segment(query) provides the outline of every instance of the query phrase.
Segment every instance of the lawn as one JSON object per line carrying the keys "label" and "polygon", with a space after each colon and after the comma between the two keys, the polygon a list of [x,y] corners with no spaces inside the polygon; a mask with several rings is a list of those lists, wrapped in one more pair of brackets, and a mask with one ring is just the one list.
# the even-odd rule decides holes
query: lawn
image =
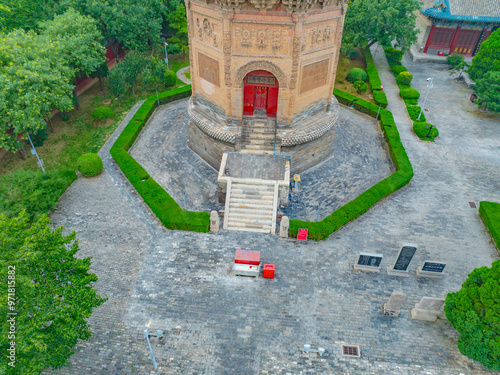
{"label": "lawn", "polygon": [[368,89],[365,93],[359,94],[353,86],[347,79],[348,72],[353,68],[360,68],[366,71],[366,62],[363,53],[360,53],[360,56],[354,60],[348,60],[344,54],[340,54],[337,68],[337,72],[335,82],[335,87],[341,90],[357,96],[365,100],[374,103],[372,92],[369,82],[368,85]]}
{"label": "lawn", "polygon": [[[43,146],[35,148],[44,162],[45,169],[49,171],[65,169],[74,169],[76,162],[80,155],[89,152],[97,152],[103,145],[136,102],[154,93],[154,89],[143,87],[139,84],[135,91],[135,95],[130,94],[123,98],[120,110],[117,102],[110,94],[101,92],[97,81],[93,86],[79,96],[80,109],[69,112],[69,120],[63,122],[61,113],[57,113],[52,119],[54,132],[48,132],[49,135]],[[21,159],[18,153],[14,154],[6,152],[0,153],[0,175],[22,168],[36,171],[36,157],[29,152],[29,148],[27,145],[28,156],[26,160]],[[102,105],[109,106],[115,114],[114,119],[109,119],[105,122],[93,121],[91,113],[95,108]],[[169,56],[169,68],[175,71],[190,64],[188,54],[183,58],[182,54]],[[179,79],[178,86],[185,85]]]}

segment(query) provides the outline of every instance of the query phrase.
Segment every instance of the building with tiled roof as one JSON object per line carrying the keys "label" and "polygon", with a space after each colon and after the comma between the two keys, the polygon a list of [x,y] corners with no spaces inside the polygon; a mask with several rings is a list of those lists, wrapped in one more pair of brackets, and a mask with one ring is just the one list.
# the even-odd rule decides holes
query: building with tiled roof
{"label": "building with tiled roof", "polygon": [[473,56],[478,52],[480,44],[494,31],[500,26],[500,0],[424,0],[417,19],[417,26],[421,31],[417,45],[421,52],[436,55],[446,55],[454,53],[460,53],[466,56]]}

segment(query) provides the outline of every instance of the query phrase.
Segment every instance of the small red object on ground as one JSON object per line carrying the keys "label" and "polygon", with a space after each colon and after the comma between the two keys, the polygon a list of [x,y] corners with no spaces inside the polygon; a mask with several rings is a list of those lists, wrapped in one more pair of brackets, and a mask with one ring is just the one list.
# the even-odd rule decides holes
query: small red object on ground
{"label": "small red object on ground", "polygon": [[260,264],[260,251],[238,250],[236,250],[235,263],[258,265]]}
{"label": "small red object on ground", "polygon": [[307,239],[308,233],[308,229],[298,229],[298,235],[297,240],[306,241]]}
{"label": "small red object on ground", "polygon": [[273,264],[264,264],[263,271],[263,278],[267,278],[274,279],[275,269],[275,265]]}

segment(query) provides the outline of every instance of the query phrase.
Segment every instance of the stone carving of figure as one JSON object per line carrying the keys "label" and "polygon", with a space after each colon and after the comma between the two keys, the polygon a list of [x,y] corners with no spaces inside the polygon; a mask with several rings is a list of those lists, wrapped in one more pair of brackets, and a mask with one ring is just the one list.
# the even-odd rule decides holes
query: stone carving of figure
{"label": "stone carving of figure", "polygon": [[211,36],[212,32],[211,26],[209,21],[207,20],[209,19],[204,19],[203,24],[203,28],[204,32],[207,36]]}
{"label": "stone carving of figure", "polygon": [[267,41],[266,32],[264,31],[259,31],[257,34],[257,47],[261,49],[265,49],[267,46]]}
{"label": "stone carving of figure", "polygon": [[244,29],[242,32],[242,38],[241,45],[244,47],[250,47],[252,44],[251,34],[250,30]]}
{"label": "stone carving of figure", "polygon": [[279,31],[275,31],[273,32],[272,43],[272,47],[274,52],[276,52],[280,50],[282,46],[281,45],[281,32]]}

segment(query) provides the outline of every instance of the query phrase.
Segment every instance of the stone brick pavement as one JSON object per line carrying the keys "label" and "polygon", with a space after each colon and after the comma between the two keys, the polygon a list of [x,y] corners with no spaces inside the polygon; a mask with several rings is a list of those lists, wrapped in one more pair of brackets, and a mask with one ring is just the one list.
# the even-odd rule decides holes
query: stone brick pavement
{"label": "stone brick pavement", "polygon": [[[98,276],[97,289],[110,300],[97,309],[90,320],[94,334],[90,341],[79,345],[68,366],[52,373],[77,375],[98,374],[295,374],[491,374],[484,367],[462,356],[456,348],[457,335],[446,320],[431,322],[413,321],[408,312],[422,296],[443,296],[458,288],[472,269],[489,264],[499,256],[475,209],[469,208],[468,201],[498,198],[500,130],[497,119],[476,114],[468,104],[468,93],[447,78],[446,73],[433,65],[407,66],[414,75],[415,88],[433,71],[443,91],[433,98],[429,120],[438,126],[441,134],[435,143],[420,142],[413,133],[384,56],[379,51],[375,59],[404,143],[415,170],[415,177],[409,185],[382,201],[355,222],[350,223],[322,243],[297,243],[292,239],[281,239],[276,236],[223,231],[216,235],[164,230],[147,210],[107,154],[108,144],[102,151],[106,170],[97,178],[77,180],[61,199],[53,216],[54,224],[77,230],[82,249],[80,256],[93,256],[93,270]],[[261,250],[263,261],[276,264],[276,279],[270,280],[232,277],[228,271],[236,248]],[[410,266],[410,277],[402,278],[387,275],[385,268],[395,260],[401,240],[418,243],[420,247]],[[359,250],[384,253],[381,274],[368,274],[352,271]],[[444,280],[417,279],[413,272],[427,259],[439,259],[448,263]],[[398,318],[384,317],[380,310],[393,290],[402,290],[408,297]],[[153,371],[146,343],[139,331],[152,319],[152,330],[165,330],[164,342],[152,337],[153,348],[159,364],[158,370]],[[361,345],[361,359],[340,356],[340,343]],[[303,343],[319,344],[328,349],[323,358],[301,352]]]}

